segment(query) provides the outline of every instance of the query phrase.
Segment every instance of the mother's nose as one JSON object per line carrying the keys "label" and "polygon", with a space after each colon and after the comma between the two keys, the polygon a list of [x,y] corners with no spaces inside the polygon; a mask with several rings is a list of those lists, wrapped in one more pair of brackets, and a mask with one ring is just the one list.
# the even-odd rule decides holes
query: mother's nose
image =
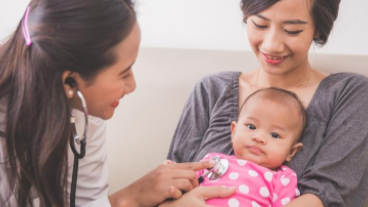
{"label": "mother's nose", "polygon": [[270,55],[274,55],[281,54],[284,50],[285,47],[283,39],[283,35],[279,32],[282,32],[275,29],[271,29],[271,27],[264,36],[263,41],[261,45],[262,51]]}

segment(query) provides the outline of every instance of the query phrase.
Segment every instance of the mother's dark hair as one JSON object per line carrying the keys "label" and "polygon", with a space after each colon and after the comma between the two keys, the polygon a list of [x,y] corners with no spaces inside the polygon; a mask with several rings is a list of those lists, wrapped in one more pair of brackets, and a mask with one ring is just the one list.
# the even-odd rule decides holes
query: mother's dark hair
{"label": "mother's dark hair", "polygon": [[[31,0],[30,5],[30,10],[28,22],[22,19],[15,32],[0,48],[0,101],[6,105],[4,112],[6,125],[5,132],[0,133],[5,136],[10,168],[8,174],[8,181],[15,184],[16,198],[19,206],[33,206],[29,190],[33,187],[40,198],[41,206],[67,206],[66,190],[68,141],[71,131],[69,119],[71,110],[68,99],[65,94],[62,78],[63,72],[67,70],[79,73],[85,80],[92,80],[100,71],[114,63],[116,58],[111,49],[127,37],[136,21],[135,14],[131,0]],[[27,24],[32,42],[32,46],[27,46],[22,33],[22,24]]]}
{"label": "mother's dark hair", "polygon": [[[341,0],[305,0],[309,1],[313,4],[310,9],[311,15],[314,21],[316,30],[316,38],[314,39],[315,43],[322,46],[322,45],[326,44],[330,33],[333,27],[335,21],[338,15],[339,5]],[[241,0],[241,8],[243,12],[245,23],[247,18],[248,17],[258,13],[270,7],[281,0]]]}

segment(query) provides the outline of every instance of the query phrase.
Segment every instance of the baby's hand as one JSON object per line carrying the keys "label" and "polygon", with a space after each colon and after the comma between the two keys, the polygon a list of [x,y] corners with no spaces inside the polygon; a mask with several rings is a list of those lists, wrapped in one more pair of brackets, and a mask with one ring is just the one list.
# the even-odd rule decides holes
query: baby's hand
{"label": "baby's hand", "polygon": [[177,163],[171,160],[165,160],[163,164],[175,164]]}

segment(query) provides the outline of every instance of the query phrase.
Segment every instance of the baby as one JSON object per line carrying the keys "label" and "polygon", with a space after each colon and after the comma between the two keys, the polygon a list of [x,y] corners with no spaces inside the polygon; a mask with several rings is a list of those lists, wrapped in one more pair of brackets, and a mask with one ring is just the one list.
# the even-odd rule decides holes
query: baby
{"label": "baby", "polygon": [[[243,206],[251,207],[270,206],[276,207],[285,205],[300,194],[297,188],[297,179],[295,171],[281,164],[290,162],[293,157],[302,147],[302,143],[298,142],[300,136],[303,131],[306,120],[306,114],[303,106],[294,93],[278,88],[268,88],[259,90],[248,97],[244,102],[240,110],[237,122],[232,122],[231,127],[231,143],[233,147],[235,156],[231,156],[218,153],[211,153],[205,156],[202,160],[208,160],[214,157],[220,158],[222,163],[228,164],[229,166],[225,174],[216,180],[211,180],[206,177],[200,186],[208,186],[221,185],[230,187],[235,186],[237,187],[236,193],[230,197],[226,198],[219,198],[207,200],[207,204],[218,206],[228,206],[232,207]],[[197,171],[198,176],[203,175],[207,170]],[[172,161],[165,161],[165,163],[172,163]]]}

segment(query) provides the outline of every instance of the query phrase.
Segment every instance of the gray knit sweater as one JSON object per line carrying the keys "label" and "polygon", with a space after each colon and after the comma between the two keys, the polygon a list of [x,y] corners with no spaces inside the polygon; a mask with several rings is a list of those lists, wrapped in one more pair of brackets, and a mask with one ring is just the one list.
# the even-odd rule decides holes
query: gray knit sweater
{"label": "gray knit sweater", "polygon": [[[304,145],[302,150],[296,154],[288,166],[297,172],[301,194],[311,193],[319,197],[323,202],[325,206],[340,207],[338,206],[355,207],[362,206],[368,191],[368,143],[367,139],[368,131],[368,79],[361,75],[346,73],[341,73],[328,76],[321,82],[306,110],[307,114],[307,124],[301,139]],[[239,84],[240,72],[222,72],[204,78],[196,85],[185,106],[172,141],[168,156],[169,159],[179,162],[197,161],[210,152],[218,152],[228,154],[234,154],[230,142],[230,123],[237,119],[238,112]]]}

